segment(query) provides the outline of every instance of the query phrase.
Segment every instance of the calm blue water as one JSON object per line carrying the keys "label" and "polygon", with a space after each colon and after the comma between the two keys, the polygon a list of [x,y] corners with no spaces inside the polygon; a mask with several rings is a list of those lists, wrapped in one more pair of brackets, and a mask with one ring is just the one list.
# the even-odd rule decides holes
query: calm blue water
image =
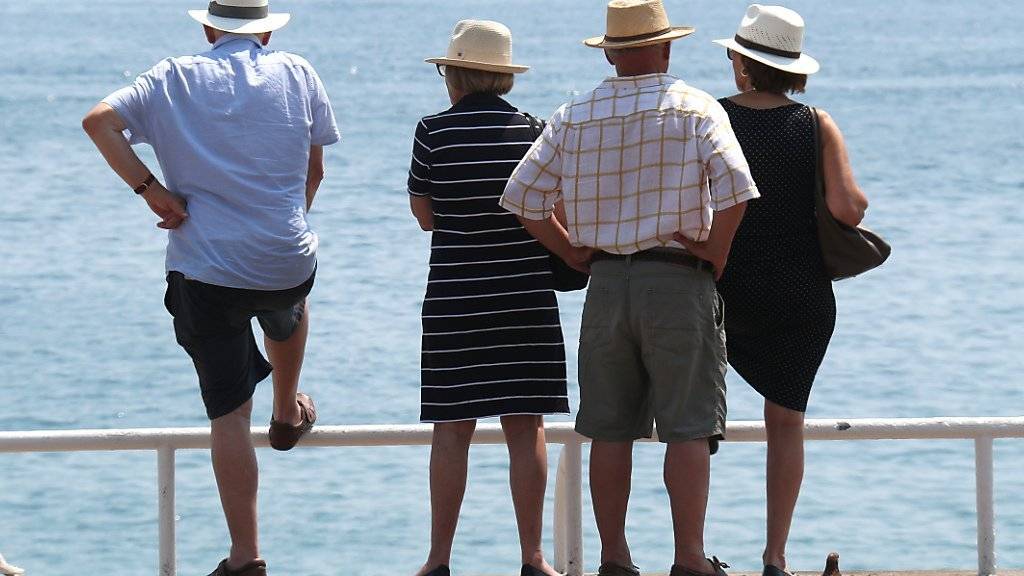
{"label": "calm blue water", "polygon": [[[884,270],[838,285],[839,324],[808,411],[811,418],[1024,414],[1024,270],[1020,265],[1022,242],[1024,45],[1019,1],[790,1],[809,23],[807,50],[824,62],[805,99],[832,112],[846,134],[858,179],[873,200],[868,222],[893,241],[895,253]],[[183,12],[203,2],[102,0],[5,0],[0,5],[4,45],[0,79],[0,430],[205,425],[191,364],[177,346],[161,303],[164,236],[145,207],[107,168],[79,128],[80,118],[94,103],[163,57],[205,50],[202,32]],[[274,46],[304,54],[317,66],[334,100],[345,141],[327,152],[328,175],[312,216],[322,241],[304,388],[317,396],[323,424],[414,423],[418,414],[419,309],[427,269],[428,239],[409,216],[403,183],[415,120],[448,106],[442,82],[422,58],[442,54],[452,25],[462,17],[494,18],[509,23],[516,36],[516,59],[533,66],[509,98],[520,107],[545,116],[573,92],[591,87],[609,72],[600,54],[578,43],[603,29],[603,2],[463,0],[437,4],[410,0],[273,0],[276,8],[294,12],[293,24],[274,36]],[[808,471],[788,553],[794,569],[818,570],[828,550],[839,550],[847,569],[970,568],[975,561],[973,458],[971,442],[814,443],[808,446]],[[262,452],[262,549],[275,574],[411,575],[425,557],[428,531],[427,449],[412,448],[302,450],[284,455]],[[152,573],[156,568],[155,456],[149,453],[0,455],[0,551],[38,576],[102,571],[113,576]],[[706,548],[739,569],[759,568],[763,526],[763,445],[727,445],[715,459]],[[454,565],[459,574],[502,574],[518,570],[518,550],[502,447],[475,447]],[[227,540],[206,453],[179,453],[178,484],[180,574],[206,574],[224,554]],[[719,96],[732,93],[730,65],[710,39],[731,35],[747,3],[737,0],[668,1],[674,19],[698,26],[698,34],[676,44],[672,72]],[[661,448],[638,447],[629,528],[636,561],[646,571],[664,571],[671,562],[670,521],[660,477]],[[1001,441],[997,443],[998,553],[1001,566],[1024,568],[1024,442]],[[761,399],[734,377],[729,393],[731,419],[759,419]],[[560,298],[570,355],[575,353],[582,294]],[[597,542],[588,498],[584,509],[588,569],[596,568]],[[257,393],[256,422],[269,420],[269,384]]]}

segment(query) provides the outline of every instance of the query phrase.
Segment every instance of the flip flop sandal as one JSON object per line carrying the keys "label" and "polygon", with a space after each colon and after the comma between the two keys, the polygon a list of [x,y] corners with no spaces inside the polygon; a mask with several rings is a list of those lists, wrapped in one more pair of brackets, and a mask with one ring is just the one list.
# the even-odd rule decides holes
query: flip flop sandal
{"label": "flip flop sandal", "polygon": [[250,562],[236,570],[230,570],[227,565],[227,559],[223,559],[214,571],[208,576],[266,576],[266,562],[262,560],[255,560]]}
{"label": "flip flop sandal", "polygon": [[288,451],[296,445],[301,437],[311,430],[317,417],[316,409],[312,398],[301,392],[295,397],[300,408],[301,424],[295,425],[276,421],[272,418],[270,423],[269,434],[270,446],[280,451]]}

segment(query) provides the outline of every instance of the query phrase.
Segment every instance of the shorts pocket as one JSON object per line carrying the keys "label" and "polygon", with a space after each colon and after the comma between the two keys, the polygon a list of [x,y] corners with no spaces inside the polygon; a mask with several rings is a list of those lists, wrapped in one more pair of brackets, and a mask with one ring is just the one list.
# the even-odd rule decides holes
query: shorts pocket
{"label": "shorts pocket", "polygon": [[709,300],[706,294],[700,293],[660,290],[653,288],[649,288],[644,296],[644,321],[645,329],[649,331],[683,331],[690,332],[706,330],[712,326],[714,313],[708,307]]}

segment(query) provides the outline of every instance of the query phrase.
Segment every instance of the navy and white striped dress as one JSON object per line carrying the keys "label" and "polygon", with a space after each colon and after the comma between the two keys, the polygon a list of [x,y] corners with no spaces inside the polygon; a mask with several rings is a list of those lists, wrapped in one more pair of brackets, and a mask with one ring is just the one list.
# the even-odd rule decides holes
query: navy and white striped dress
{"label": "navy and white striped dress", "polygon": [[512,171],[531,146],[534,134],[525,116],[495,95],[471,94],[442,114],[425,117],[417,126],[409,179],[409,193],[432,198],[434,216],[429,279],[422,311],[421,422],[440,422],[519,414],[568,413],[564,346],[556,298],[552,290],[547,251],[524,230],[517,218],[497,204]]}

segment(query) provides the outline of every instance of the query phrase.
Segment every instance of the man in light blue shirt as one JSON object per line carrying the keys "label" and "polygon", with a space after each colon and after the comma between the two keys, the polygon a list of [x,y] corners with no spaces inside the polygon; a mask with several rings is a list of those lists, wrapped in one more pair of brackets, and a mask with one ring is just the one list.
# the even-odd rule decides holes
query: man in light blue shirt
{"label": "man in light blue shirt", "polygon": [[[253,392],[257,383],[273,372],[274,408],[269,440],[274,449],[289,450],[312,426],[317,414],[311,397],[297,391],[308,326],[305,301],[314,281],[318,240],[305,218],[323,176],[323,147],[340,139],[325,87],[310,64],[297,55],[265,49],[272,32],[286,24],[290,15],[270,13],[268,0],[214,0],[207,10],[189,11],[203,25],[212,49],[197,55],[166,59],[91,109],[82,125],[113,169],[162,220],[156,225],[168,230],[166,307],[174,318],[175,337],[194,362],[211,427],[213,465],[232,542],[230,554],[211,575],[265,576],[266,567],[258,551],[256,501],[258,478],[256,458],[249,432]],[[159,182],[130,148],[142,142],[153,146],[165,182]],[[250,320],[255,317],[264,331],[268,362],[257,348]]]}

